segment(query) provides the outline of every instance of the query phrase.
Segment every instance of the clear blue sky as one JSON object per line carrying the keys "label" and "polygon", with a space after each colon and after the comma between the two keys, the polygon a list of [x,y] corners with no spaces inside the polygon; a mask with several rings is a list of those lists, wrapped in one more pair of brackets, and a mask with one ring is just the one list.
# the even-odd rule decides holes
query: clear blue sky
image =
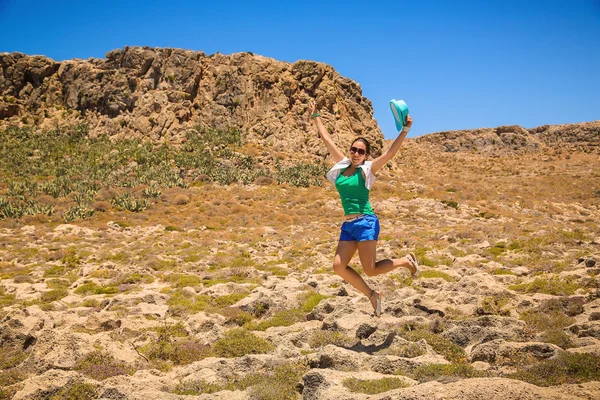
{"label": "clear blue sky", "polygon": [[0,0],[0,52],[17,52],[45,55],[58,61],[74,58],[104,57],[106,52],[129,45],[180,48],[227,54],[246,51],[290,62],[303,59],[320,61],[332,65],[343,75],[355,80],[362,86],[363,94],[373,102],[376,117],[387,139],[397,135],[389,108],[389,99],[405,99],[415,121],[410,137],[440,131],[517,124],[528,128],[546,124],[573,123],[600,119],[600,0],[410,1],[236,1],[139,1],[135,0],[77,1]]}

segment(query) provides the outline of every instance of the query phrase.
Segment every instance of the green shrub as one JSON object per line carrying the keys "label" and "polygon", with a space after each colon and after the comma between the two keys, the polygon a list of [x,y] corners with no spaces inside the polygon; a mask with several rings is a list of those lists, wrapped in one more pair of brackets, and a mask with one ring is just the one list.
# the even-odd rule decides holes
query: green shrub
{"label": "green shrub", "polygon": [[89,282],[83,284],[75,289],[74,293],[79,294],[84,296],[98,294],[114,294],[118,293],[118,289],[114,286],[110,285],[102,286],[99,285],[94,282]]}
{"label": "green shrub", "polygon": [[256,322],[251,322],[245,325],[244,327],[249,330],[258,330],[263,331],[271,327],[286,326],[290,326],[298,322],[306,321],[305,313],[301,310],[297,309],[292,309],[290,310],[283,310],[276,313],[270,318],[264,321]]}
{"label": "green shrub", "polygon": [[510,270],[502,268],[497,268],[493,270],[492,269],[491,274],[496,275],[511,275],[516,276],[517,274]]}
{"label": "green shrub", "polygon": [[226,390],[233,391],[238,390],[242,391],[248,388],[252,398],[264,400],[290,400],[297,399],[299,395],[296,390],[299,382],[307,369],[303,364],[295,363],[275,367],[272,371],[261,374],[251,374],[246,376],[238,377],[231,381],[222,384],[216,383],[209,383],[201,380],[189,381],[178,384],[174,391],[176,394],[197,396],[203,394],[208,394],[215,393]]}
{"label": "green shrub", "polygon": [[300,297],[302,302],[300,309],[306,313],[310,313],[320,302],[320,301],[329,297],[313,291],[311,291],[304,294]]}
{"label": "green shrub", "polygon": [[242,293],[232,293],[227,295],[219,296],[213,299],[213,303],[217,306],[220,307],[224,307],[229,306],[236,303],[249,295],[246,293],[240,292]]}
{"label": "green shrub", "polygon": [[539,386],[551,386],[567,384],[577,384],[592,381],[596,381],[600,380],[600,358],[598,355],[583,353],[569,353],[565,352],[557,357],[552,359],[545,360],[537,364],[524,368],[508,377],[521,380]]}
{"label": "green shrub", "polygon": [[175,274],[169,274],[164,277],[163,280],[170,283],[173,287],[177,288],[190,287],[195,287],[200,285],[201,281],[199,277],[195,275]]}
{"label": "green shrub", "polygon": [[215,342],[212,349],[212,353],[216,356],[229,358],[236,357],[240,357],[247,354],[256,354],[267,353],[273,350],[274,348],[273,344],[267,340],[263,339],[244,329],[234,329],[225,333],[225,335]]}
{"label": "green shrub", "polygon": [[364,380],[353,378],[348,378],[343,381],[343,385],[348,388],[351,392],[355,392],[367,394],[377,394],[400,388],[404,388],[410,386],[409,384],[397,378],[385,378],[370,380]]}
{"label": "green shrub", "polygon": [[426,278],[424,279],[431,278],[440,278],[450,282],[454,281],[454,279],[449,275],[448,274],[441,271],[433,270],[427,270],[425,271],[421,271],[420,276],[420,278]]}
{"label": "green shrub", "polygon": [[12,305],[16,302],[16,296],[13,294],[6,294],[4,289],[1,285],[0,288],[0,308]]}
{"label": "green shrub", "polygon": [[466,360],[466,353],[462,348],[449,340],[441,336],[428,331],[422,328],[418,328],[413,330],[405,330],[401,331],[401,336],[405,339],[414,342],[424,339],[435,351],[445,357],[449,361],[455,363],[464,363]]}
{"label": "green shrub", "polygon": [[40,300],[45,303],[48,303],[59,300],[67,296],[69,293],[67,289],[56,289],[42,293],[42,295]]}
{"label": "green shrub", "polygon": [[535,330],[541,332],[554,329],[561,329],[574,323],[575,319],[566,315],[564,312],[557,310],[531,310],[521,313],[520,318],[522,320],[530,327]]}
{"label": "green shrub", "polygon": [[509,307],[509,298],[501,295],[496,295],[494,296],[487,296],[482,299],[481,305],[479,309],[477,310],[479,314],[488,315],[497,315],[506,316],[510,315],[511,307]]}
{"label": "green shrub", "polygon": [[157,338],[139,349],[144,354],[152,361],[168,361],[178,365],[183,365],[198,361],[210,355],[210,347],[201,343],[196,340],[187,338],[187,332],[180,321],[178,324],[165,324],[156,328]]}
{"label": "green shrub", "polygon": [[318,331],[313,331],[309,338],[308,343],[311,348],[318,348],[323,347],[330,344],[340,347],[348,347],[352,346],[357,343],[357,339],[344,334],[340,332],[331,331],[327,330],[316,330]]}
{"label": "green shrub", "polygon": [[197,296],[191,295],[187,293],[179,291],[175,291],[171,296],[167,302],[169,306],[169,312],[175,316],[182,316],[196,313],[208,309],[211,305],[211,298],[205,295]]}
{"label": "green shrub", "polygon": [[95,385],[82,382],[78,381],[79,382],[71,382],[66,386],[61,388],[48,399],[50,400],[91,400],[96,399],[98,395],[98,391]]}
{"label": "green shrub", "polygon": [[20,346],[12,346],[4,345],[0,347],[0,354],[2,354],[2,357],[0,357],[0,370],[8,369],[16,367],[28,357],[27,353],[20,348]]}
{"label": "green shrub", "polygon": [[577,284],[567,280],[563,280],[557,277],[545,278],[538,277],[532,282],[514,285],[509,286],[509,289],[526,293],[544,293],[558,296],[573,295],[579,287]]}
{"label": "green shrub", "polygon": [[99,350],[95,350],[77,362],[75,369],[96,380],[103,380],[113,376],[122,375],[132,375],[134,372],[134,368],[122,361],[116,359],[106,352]]}
{"label": "green shrub", "polygon": [[438,364],[420,365],[411,372],[404,374],[420,382],[426,382],[435,380],[452,381],[462,379],[480,377],[486,376],[484,375],[486,374],[476,370],[470,365],[462,363],[453,363],[449,364]]}

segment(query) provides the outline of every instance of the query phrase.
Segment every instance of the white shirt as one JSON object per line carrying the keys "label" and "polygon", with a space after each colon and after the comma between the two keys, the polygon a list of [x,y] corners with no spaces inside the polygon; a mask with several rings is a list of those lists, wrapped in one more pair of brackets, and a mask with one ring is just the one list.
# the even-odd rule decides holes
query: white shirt
{"label": "white shirt", "polygon": [[[351,160],[345,156],[344,159],[337,163],[331,168],[327,174],[327,179],[334,184],[341,173],[341,171],[351,165]],[[365,185],[368,190],[371,190],[371,187],[374,182],[376,178],[371,169],[372,161],[366,161],[358,167],[362,169],[365,179]]]}

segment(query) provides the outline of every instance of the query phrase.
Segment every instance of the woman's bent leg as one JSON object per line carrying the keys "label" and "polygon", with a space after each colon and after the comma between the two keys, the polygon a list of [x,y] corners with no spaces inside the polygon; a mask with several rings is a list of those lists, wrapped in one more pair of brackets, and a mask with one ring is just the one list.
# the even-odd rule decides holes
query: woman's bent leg
{"label": "woman's bent leg", "polygon": [[339,241],[334,260],[334,264],[333,267],[334,271],[355,288],[360,291],[368,297],[372,295],[372,291],[362,277],[354,270],[350,267],[348,265],[357,249],[357,241]]}
{"label": "woman's bent leg", "polygon": [[360,261],[367,276],[374,276],[386,273],[398,268],[401,267],[407,268],[412,273],[414,273],[414,267],[406,257],[399,259],[386,259],[375,262],[377,241],[373,240],[371,241],[366,241],[358,242],[357,245]]}

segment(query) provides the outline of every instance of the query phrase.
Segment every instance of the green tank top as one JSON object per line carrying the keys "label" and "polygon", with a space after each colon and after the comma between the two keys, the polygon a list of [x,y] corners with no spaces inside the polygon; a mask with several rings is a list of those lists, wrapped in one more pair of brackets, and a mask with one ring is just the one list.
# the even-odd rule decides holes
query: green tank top
{"label": "green tank top", "polygon": [[343,173],[346,169],[342,170],[335,183],[336,187],[341,199],[345,215],[356,214],[374,214],[369,199],[370,190],[366,188],[363,173],[361,168],[357,168],[356,172],[350,176],[344,176]]}

